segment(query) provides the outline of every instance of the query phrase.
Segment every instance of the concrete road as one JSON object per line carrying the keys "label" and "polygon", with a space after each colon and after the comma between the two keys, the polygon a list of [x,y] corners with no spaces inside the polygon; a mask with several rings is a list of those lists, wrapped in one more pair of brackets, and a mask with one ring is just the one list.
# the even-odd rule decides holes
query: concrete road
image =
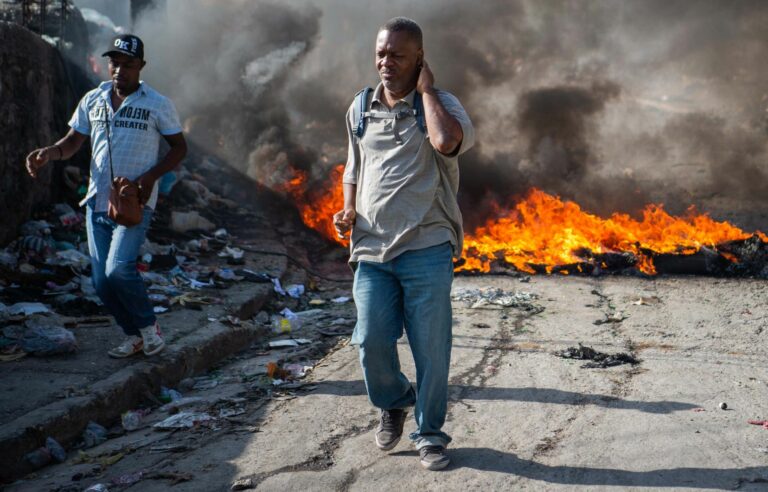
{"label": "concrete road", "polygon": [[[248,413],[216,429],[182,430],[171,434],[145,429],[101,445],[125,452],[124,458],[101,473],[72,483],[72,474],[93,469],[93,464],[62,464],[44,470],[38,477],[8,490],[63,490],[65,484],[81,487],[142,471],[142,479],[126,490],[157,491],[225,491],[238,479],[250,478],[256,490],[556,490],[719,489],[764,490],[768,487],[768,430],[746,423],[750,419],[768,419],[768,314],[766,282],[704,278],[666,278],[651,280],[622,277],[590,278],[534,277],[527,283],[508,277],[457,277],[454,288],[494,287],[536,293],[543,312],[533,315],[517,309],[472,309],[462,302],[454,302],[454,341],[447,432],[452,435],[450,468],[438,473],[421,469],[417,454],[406,439],[388,453],[377,450],[372,437],[379,414],[368,404],[354,347],[342,344],[314,368],[309,389],[270,399],[248,398]],[[551,353],[581,343],[607,353],[633,351],[642,363],[602,369],[581,369],[582,361],[558,358]],[[259,363],[265,356],[245,355],[218,370],[226,375],[238,365]],[[414,371],[406,341],[400,344],[404,372],[412,377]],[[244,396],[244,384],[221,385],[217,391]],[[190,479],[168,489],[170,471]],[[176,453],[161,451],[180,444]],[[406,433],[414,426],[409,417]]]}

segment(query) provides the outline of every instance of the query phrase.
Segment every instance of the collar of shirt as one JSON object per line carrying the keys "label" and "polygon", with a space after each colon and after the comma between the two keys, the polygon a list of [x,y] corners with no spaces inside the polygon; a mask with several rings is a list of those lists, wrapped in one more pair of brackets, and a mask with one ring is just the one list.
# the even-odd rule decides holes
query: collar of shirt
{"label": "collar of shirt", "polygon": [[[112,90],[113,86],[113,81],[103,81],[98,87],[100,91],[100,98],[101,98],[109,103],[109,107],[111,108],[110,94]],[[137,90],[130,94],[126,97],[122,104],[130,103],[135,99],[142,96],[147,94],[147,87],[144,81],[140,80]]]}
{"label": "collar of shirt", "polygon": [[[373,94],[372,101],[382,105],[386,107],[386,105],[382,99],[383,85],[382,83],[379,83],[376,88]],[[398,101],[407,104],[412,109],[415,97],[416,90],[415,88],[405,96]]]}

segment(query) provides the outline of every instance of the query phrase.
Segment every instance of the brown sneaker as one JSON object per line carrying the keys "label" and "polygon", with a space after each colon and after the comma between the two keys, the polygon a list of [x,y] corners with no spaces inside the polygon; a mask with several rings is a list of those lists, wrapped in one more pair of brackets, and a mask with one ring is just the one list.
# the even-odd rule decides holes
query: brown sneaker
{"label": "brown sneaker", "polygon": [[419,449],[420,459],[421,465],[426,469],[434,471],[444,469],[450,462],[450,460],[446,453],[445,447],[437,445],[431,445],[429,446],[425,446]]}
{"label": "brown sneaker", "polygon": [[142,337],[133,336],[129,336],[118,346],[108,351],[108,356],[115,358],[126,358],[142,352],[142,350],[144,345]]}
{"label": "brown sneaker", "polygon": [[375,440],[378,448],[385,451],[393,449],[398,443],[402,435],[404,424],[407,414],[407,410],[403,409],[393,409],[391,410],[382,410],[380,419],[380,423],[375,434]]}

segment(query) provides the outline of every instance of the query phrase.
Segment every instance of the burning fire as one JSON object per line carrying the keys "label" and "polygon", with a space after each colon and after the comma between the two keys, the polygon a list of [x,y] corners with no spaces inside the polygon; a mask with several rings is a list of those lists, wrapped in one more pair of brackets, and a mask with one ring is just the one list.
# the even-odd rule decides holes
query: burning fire
{"label": "burning fire", "polygon": [[282,191],[287,192],[293,199],[305,225],[317,231],[329,239],[345,246],[349,245],[349,240],[339,238],[336,234],[332,219],[332,215],[343,208],[343,194],[342,179],[344,168],[342,163],[333,168],[331,175],[320,187],[309,189],[308,184],[308,178],[306,172],[294,169],[293,173],[294,177],[282,187]]}
{"label": "burning fire", "polygon": [[[725,242],[746,239],[752,235],[726,222],[718,222],[690,207],[682,218],[671,216],[659,205],[647,205],[642,212],[642,219],[638,221],[625,214],[615,213],[606,219],[584,212],[577,203],[566,201],[534,188],[510,210],[497,209],[495,217],[465,236],[463,257],[464,263],[456,270],[489,272],[492,260],[501,259],[519,270],[531,273],[543,270],[551,273],[555,267],[583,262],[590,256],[608,253],[632,253],[637,259],[637,269],[649,274],[656,274],[651,253],[695,254],[702,247],[714,247]],[[332,221],[333,214],[343,208],[343,189],[341,184],[344,164],[334,166],[330,176],[320,188],[308,189],[307,173],[294,169],[294,177],[283,188],[294,200],[305,224],[335,242],[348,246],[348,240],[338,239]],[[761,240],[768,241],[768,236],[757,232]]]}
{"label": "burning fire", "polygon": [[[500,257],[522,271],[534,273],[533,265],[542,265],[548,273],[556,266],[583,262],[585,252],[596,254],[612,252],[631,252],[638,258],[637,268],[648,274],[656,273],[650,253],[672,253],[684,255],[696,253],[703,246],[712,247],[728,241],[746,239],[752,235],[726,222],[716,222],[706,214],[699,214],[692,205],[683,217],[674,217],[665,212],[662,205],[648,205],[642,212],[642,219],[637,221],[625,214],[614,213],[610,218],[604,219],[585,212],[574,202],[565,201],[534,188],[513,209],[487,221],[485,225],[466,235],[463,255],[467,262],[459,270],[489,271],[491,259]],[[766,240],[766,236],[760,233],[761,239]]]}

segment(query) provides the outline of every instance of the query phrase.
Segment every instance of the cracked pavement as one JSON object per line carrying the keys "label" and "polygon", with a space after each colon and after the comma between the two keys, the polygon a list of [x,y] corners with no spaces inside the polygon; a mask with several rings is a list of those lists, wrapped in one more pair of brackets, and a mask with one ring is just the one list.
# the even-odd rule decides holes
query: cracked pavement
{"label": "cracked pavement", "polygon": [[[82,486],[108,480],[135,470],[190,473],[193,479],[174,486],[174,491],[226,491],[236,479],[249,479],[256,490],[502,490],[523,488],[538,490],[717,489],[764,490],[768,479],[768,431],[746,423],[748,419],[768,418],[768,396],[766,283],[761,281],[671,277],[650,280],[625,277],[534,277],[525,283],[511,277],[457,277],[454,287],[493,287],[537,293],[544,312],[533,314],[514,309],[471,309],[462,302],[454,302],[454,343],[449,391],[449,412],[445,430],[455,439],[448,450],[453,463],[443,472],[422,470],[416,452],[405,437],[390,453],[377,450],[372,437],[379,414],[367,401],[355,349],[342,341],[316,366],[307,381],[312,385],[294,395],[250,402],[247,412],[225,428],[165,433],[144,429],[105,443],[124,450],[127,442],[143,443],[100,476],[77,482]],[[602,369],[582,369],[582,361],[561,359],[551,353],[580,343],[607,353],[631,351],[642,363]],[[37,477],[7,490],[65,490],[77,465],[67,463],[42,470]],[[147,479],[116,490],[168,491],[168,480]],[[157,443],[187,443],[185,450],[173,453],[151,453]],[[413,364],[404,338],[400,344],[402,368],[412,378]],[[242,394],[242,384],[219,385],[219,396]],[[224,375],[236,364],[248,363],[248,354],[217,368]],[[411,411],[404,433],[414,428]],[[720,410],[719,402],[727,402],[729,410]]]}

